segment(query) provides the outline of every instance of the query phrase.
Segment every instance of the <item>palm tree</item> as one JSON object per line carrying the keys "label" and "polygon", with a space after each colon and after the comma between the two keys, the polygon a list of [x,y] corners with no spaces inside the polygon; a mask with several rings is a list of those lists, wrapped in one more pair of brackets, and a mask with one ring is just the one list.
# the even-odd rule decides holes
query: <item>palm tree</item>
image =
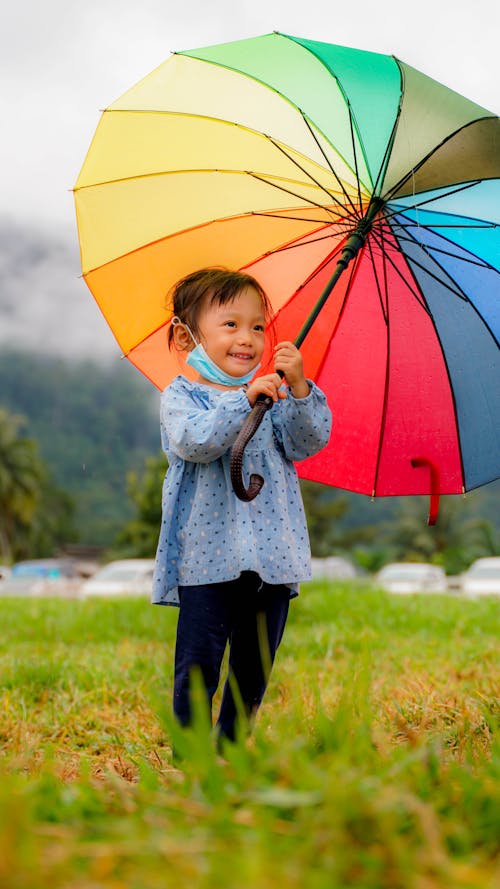
{"label": "palm tree", "polygon": [[0,408],[0,558],[7,563],[12,562],[16,531],[29,526],[39,499],[40,487],[44,474],[38,455],[36,443],[18,433],[24,421],[21,417],[10,415],[4,410]]}

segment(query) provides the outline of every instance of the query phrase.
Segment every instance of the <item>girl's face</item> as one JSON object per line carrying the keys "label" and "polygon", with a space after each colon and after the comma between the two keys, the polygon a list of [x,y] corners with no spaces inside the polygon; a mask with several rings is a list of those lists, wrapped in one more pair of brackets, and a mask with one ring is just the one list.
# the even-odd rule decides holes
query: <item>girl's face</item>
{"label": "girl's face", "polygon": [[260,296],[254,288],[250,286],[242,289],[231,302],[224,305],[207,303],[201,311],[198,321],[201,342],[209,356],[222,370],[233,376],[243,376],[258,366],[263,353],[265,344],[265,321],[264,310]]}

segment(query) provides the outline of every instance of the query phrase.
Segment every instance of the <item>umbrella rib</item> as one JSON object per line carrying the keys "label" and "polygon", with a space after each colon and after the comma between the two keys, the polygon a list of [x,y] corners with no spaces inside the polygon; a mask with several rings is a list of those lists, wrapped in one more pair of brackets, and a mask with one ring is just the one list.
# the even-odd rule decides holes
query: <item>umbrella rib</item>
{"label": "umbrella rib", "polygon": [[[293,215],[284,215],[284,213],[276,213],[265,211],[250,211],[249,215],[256,216],[275,218],[287,221],[287,220],[308,222],[331,226],[332,225],[345,226],[345,223],[338,221],[329,221],[327,222],[323,219],[316,219],[309,217],[305,217]],[[350,228],[346,226],[346,230],[350,232]]]}
{"label": "umbrella rib", "polygon": [[398,213],[404,212],[407,210],[415,209],[435,201],[441,200],[465,190],[474,187],[482,182],[484,180],[475,180],[466,184],[460,185],[460,187],[453,188],[448,191],[435,196],[431,198],[428,198],[410,205],[401,205],[400,209],[394,210],[386,214],[386,219],[390,218]]}
{"label": "umbrella rib", "polygon": [[354,133],[354,124],[353,120],[351,107],[350,102],[346,99],[349,118],[351,138],[355,168],[356,179],[358,191],[359,205],[361,209],[363,206],[360,187],[360,181],[358,164],[355,140]]}
{"label": "umbrella rib", "polygon": [[[480,312],[476,306],[470,299],[464,291],[461,291],[461,295],[460,298],[472,308],[480,319],[490,334],[497,346],[500,346],[500,341],[489,324]],[[415,238],[412,242],[421,248],[438,267],[442,270],[444,274],[448,275],[445,269],[443,269],[438,260],[429,254],[425,245],[420,244]],[[403,254],[407,260],[413,262],[437,280],[442,286],[447,287],[444,281],[440,280],[436,275],[432,275],[426,268],[422,266],[415,260],[409,260],[403,252]],[[449,285],[447,289],[451,289]]]}
{"label": "umbrella rib", "polygon": [[[337,245],[333,251],[319,264],[303,282],[298,289],[301,289],[309,283],[329,264],[342,252],[344,242],[341,244]],[[351,271],[351,276],[350,280],[352,279],[352,275],[354,268],[354,264]],[[346,294],[347,296],[347,289]]]}
{"label": "umbrella rib", "polygon": [[359,213],[352,201],[340,178],[336,172],[330,160],[326,154],[321,144],[317,138],[306,116],[300,108],[299,110],[307,127],[333,175],[338,183],[346,199],[350,205],[354,214],[359,215]]}
{"label": "umbrella rib", "polygon": [[[487,268],[500,275],[500,270],[486,261],[478,257],[474,259],[435,247],[429,247],[430,250],[449,256],[456,260],[483,268]],[[423,229],[418,223],[398,223],[407,234],[407,238],[399,234],[397,236],[398,242],[410,241],[411,243],[416,242],[424,249],[424,245],[416,239],[412,239],[410,228]],[[460,229],[464,226],[454,225],[447,226],[432,226],[432,231],[439,229],[455,228]],[[496,228],[496,225],[491,226],[470,226],[470,228]],[[449,241],[443,234],[441,237],[449,243],[454,245],[454,241]],[[464,247],[464,251],[468,252]],[[432,254],[428,253],[429,257]]]}
{"label": "umbrella rib", "polygon": [[[216,173],[226,175],[252,175],[256,178],[260,178],[258,174],[248,170],[242,169],[238,169],[207,167],[205,168],[182,168],[167,170],[155,170],[148,172],[127,176],[93,182],[72,189],[73,192],[79,192],[94,188],[102,188],[106,186],[135,181],[180,175],[189,175],[194,173],[211,174]],[[326,209],[324,205],[310,201],[302,195],[296,195],[292,192],[289,192],[304,201],[308,201],[313,205],[322,209]],[[294,182],[298,185],[305,184],[299,180],[287,179],[287,177],[279,176],[275,177],[287,181]],[[263,177],[260,177],[262,181],[268,184],[274,184]],[[324,191],[323,186],[318,186]]]}
{"label": "umbrella rib", "polygon": [[[359,253],[350,267],[349,278],[339,312],[332,334],[332,339],[335,334],[339,325],[344,311],[358,265],[360,257]],[[302,289],[306,285],[330,262],[334,259],[340,248],[329,256],[327,260],[320,265],[303,283],[298,290]],[[316,376],[319,377],[327,359],[328,348],[326,348],[317,369]]]}
{"label": "umbrella rib", "polygon": [[[473,259],[463,256],[457,254],[439,247],[431,246],[426,245],[427,249],[433,253],[435,252],[463,262],[483,268],[490,269],[500,275],[500,270],[485,261],[480,260],[479,258]],[[412,239],[410,234],[406,237],[398,234],[398,241],[408,241],[414,244],[416,239]]]}
{"label": "umbrella rib", "polygon": [[[344,205],[325,187],[317,180],[304,168],[299,164],[297,160],[290,156],[286,150],[275,141],[272,137],[268,137],[269,141],[281,152],[299,169],[316,185],[330,197],[332,201],[342,209],[344,209]],[[338,214],[345,219],[350,219],[349,215]]]}
{"label": "umbrella rib", "polygon": [[494,115],[485,115],[487,116],[477,118],[468,122],[453,132],[449,134],[424,157],[389,190],[384,196],[385,202],[389,201],[394,194],[403,187],[408,180],[413,177],[434,154],[444,145],[464,130],[476,123],[482,120],[496,119]]}
{"label": "umbrella rib", "polygon": [[[385,323],[388,324],[387,297],[387,288],[386,291],[386,306],[384,306],[383,298],[378,276],[378,271],[376,266],[374,257],[372,244],[370,239],[368,239],[368,245],[372,267],[374,275],[381,308]],[[382,234],[382,240],[383,238],[383,232]]]}
{"label": "umbrella rib", "polygon": [[[385,246],[385,234],[383,228],[380,233],[382,242],[381,246],[383,270],[383,278],[387,313],[383,312],[386,324],[386,336],[387,352],[385,369],[384,390],[380,430],[372,493],[372,497],[375,497],[377,488],[385,429],[386,425],[389,390],[390,374],[390,351],[391,331],[389,321],[389,290],[388,286],[386,260],[391,261]],[[418,296],[416,300],[420,303]],[[405,282],[407,284],[406,280],[401,276]]]}
{"label": "umbrella rib", "polygon": [[[336,245],[335,249],[322,260],[304,280],[297,289],[297,292],[309,283],[330,263],[342,252],[345,241],[345,238],[341,244]],[[354,268],[354,263],[351,268],[351,279],[352,277],[352,272]],[[270,251],[270,253],[276,252],[278,251]],[[285,307],[283,306],[280,311]],[[294,247],[292,243],[291,247]],[[287,249],[286,247],[282,249]]]}
{"label": "umbrella rib", "polygon": [[[373,237],[380,249],[382,254],[389,262],[398,275],[403,281],[410,292],[421,306],[423,310],[430,314],[429,310],[426,304],[421,302],[420,295],[420,289],[418,293],[413,289],[408,281],[386,251],[384,244],[379,242],[378,237],[381,236],[383,242],[383,233],[378,233],[372,228],[372,233]],[[399,252],[406,258],[406,257],[402,250],[396,245],[391,245],[391,247]]]}
{"label": "umbrella rib", "polygon": [[[433,247],[431,249],[448,255],[456,259],[490,269],[500,275],[500,270],[486,261],[478,257],[473,260],[463,256],[460,256],[454,253],[445,251],[441,248]],[[401,217],[405,219],[405,222],[399,223],[405,232],[411,228],[423,228],[414,222],[406,222],[406,218],[404,213],[400,213]],[[433,231],[438,228],[462,228],[465,226],[432,226],[431,229]],[[454,241],[450,241],[447,237],[441,234],[441,238],[451,245],[457,246]],[[408,240],[402,236],[398,235],[398,240]],[[462,248],[467,252],[472,256],[476,256],[466,249],[468,248]],[[412,238],[411,232],[408,231],[408,238]],[[484,228],[489,228],[492,226],[489,225]],[[498,227],[495,223],[493,227]]]}
{"label": "umbrella rib", "polygon": [[[427,230],[430,229],[433,231],[449,229],[471,229],[488,230],[498,228],[498,223],[474,224],[467,225],[461,224],[433,224],[429,226],[420,224],[418,221],[407,220],[405,213],[406,208],[399,211],[399,216],[405,219],[405,223],[397,221],[398,223],[405,231],[414,228]],[[391,220],[398,216],[397,212],[386,214],[383,218],[391,224]],[[499,270],[485,261],[482,261],[481,264],[492,268],[496,271]]]}
{"label": "umbrella rib", "polygon": [[373,190],[373,194],[378,194],[379,184],[384,181],[396,137],[403,105],[404,93],[404,72],[397,57],[392,56],[399,70],[400,82],[400,93],[397,112],[394,121],[390,137],[387,143],[378,174],[377,175]]}
{"label": "umbrella rib", "polygon": [[[456,229],[460,229],[473,230],[471,229],[484,230],[495,229],[499,227],[498,223],[476,224],[466,224],[468,225],[458,224],[437,224],[431,226],[433,230]],[[417,222],[409,222],[404,226],[407,228],[422,228],[423,226]]]}
{"label": "umbrella rib", "polygon": [[[407,255],[401,246],[400,251],[408,263],[413,263],[419,268],[435,280],[442,286],[448,290],[457,297],[463,301],[468,302],[469,300],[463,292],[452,287],[437,275],[432,272],[418,261],[414,258]],[[427,255],[429,255],[424,245],[423,245],[418,241],[413,242]],[[395,236],[397,238],[396,233]]]}
{"label": "umbrella rib", "polygon": [[312,237],[305,240],[280,246],[263,254],[263,256],[268,256],[277,254],[277,253],[308,246],[311,244],[320,242],[328,239],[334,237],[336,233],[331,233],[333,234],[324,235],[317,237]]}
{"label": "umbrella rib", "polygon": [[331,209],[324,205],[314,201],[313,200],[284,187],[251,171],[246,171],[246,174],[280,191],[291,195],[295,197],[332,215],[332,221],[336,220],[336,216]]}

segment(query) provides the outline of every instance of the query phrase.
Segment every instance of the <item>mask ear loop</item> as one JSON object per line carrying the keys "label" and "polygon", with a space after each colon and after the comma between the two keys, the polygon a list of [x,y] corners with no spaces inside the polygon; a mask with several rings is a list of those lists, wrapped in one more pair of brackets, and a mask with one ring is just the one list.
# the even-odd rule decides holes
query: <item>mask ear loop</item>
{"label": "mask ear loop", "polygon": [[195,345],[195,346],[199,345],[198,341],[195,338],[191,330],[188,325],[184,322],[177,316],[173,316],[170,323],[174,327],[181,326],[185,328],[188,332]]}

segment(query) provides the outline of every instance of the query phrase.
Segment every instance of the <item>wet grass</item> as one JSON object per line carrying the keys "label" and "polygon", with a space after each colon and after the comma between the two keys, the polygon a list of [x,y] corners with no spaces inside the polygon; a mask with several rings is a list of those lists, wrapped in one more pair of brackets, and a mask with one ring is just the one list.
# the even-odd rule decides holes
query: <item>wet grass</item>
{"label": "wet grass", "polygon": [[[100,601],[0,600],[0,774],[0,886],[4,889],[110,889],[255,887],[259,889],[345,889],[494,889],[500,882],[500,677],[498,600],[460,601],[451,597],[390,597],[368,587],[316,584],[304,587],[300,599],[292,604],[290,622],[252,739],[217,756],[201,713],[195,731],[178,733],[169,711],[176,612],[151,606],[143,600]],[[186,755],[181,768],[172,764],[171,740]]]}

